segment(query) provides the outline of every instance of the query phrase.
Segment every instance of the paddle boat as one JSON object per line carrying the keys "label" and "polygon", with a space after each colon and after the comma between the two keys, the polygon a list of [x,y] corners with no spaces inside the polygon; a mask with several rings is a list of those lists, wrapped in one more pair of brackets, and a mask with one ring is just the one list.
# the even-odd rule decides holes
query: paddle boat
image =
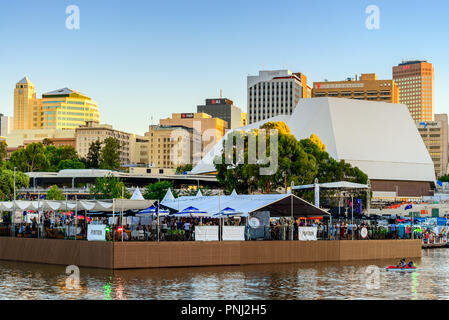
{"label": "paddle boat", "polygon": [[409,267],[407,266],[403,267],[393,266],[389,266],[385,268],[387,269],[385,270],[392,271],[415,271],[417,268],[415,266]]}

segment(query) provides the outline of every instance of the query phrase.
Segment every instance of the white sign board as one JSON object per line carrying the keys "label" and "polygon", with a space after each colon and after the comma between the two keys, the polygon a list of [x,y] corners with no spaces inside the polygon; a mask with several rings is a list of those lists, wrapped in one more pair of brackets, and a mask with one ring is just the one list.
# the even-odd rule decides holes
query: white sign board
{"label": "white sign board", "polygon": [[218,226],[195,226],[195,241],[218,241],[219,239],[218,234],[219,236]]}
{"label": "white sign board", "polygon": [[245,226],[223,226],[223,232],[222,239],[225,241],[244,241],[245,239]]}
{"label": "white sign board", "polygon": [[105,232],[106,225],[102,224],[88,224],[88,228],[87,239],[89,241],[105,241],[106,239],[106,230]]}
{"label": "white sign board", "polygon": [[298,239],[301,241],[317,240],[317,227],[299,227],[298,230]]}

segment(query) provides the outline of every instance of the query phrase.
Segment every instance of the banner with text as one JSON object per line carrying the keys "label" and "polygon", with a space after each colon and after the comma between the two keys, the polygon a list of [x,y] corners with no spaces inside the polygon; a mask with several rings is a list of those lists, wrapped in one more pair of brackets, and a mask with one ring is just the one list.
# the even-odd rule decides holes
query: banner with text
{"label": "banner with text", "polygon": [[223,232],[222,239],[225,241],[244,241],[245,239],[245,226],[223,226]]}
{"label": "banner with text", "polygon": [[217,241],[219,240],[218,235],[219,235],[219,231],[218,226],[195,226],[195,241]]}
{"label": "banner with text", "polygon": [[88,228],[87,239],[89,241],[105,241],[106,239],[106,230],[105,232],[106,225],[100,224],[88,224]]}
{"label": "banner with text", "polygon": [[299,227],[298,230],[298,239],[301,241],[312,241],[317,240],[317,227]]}

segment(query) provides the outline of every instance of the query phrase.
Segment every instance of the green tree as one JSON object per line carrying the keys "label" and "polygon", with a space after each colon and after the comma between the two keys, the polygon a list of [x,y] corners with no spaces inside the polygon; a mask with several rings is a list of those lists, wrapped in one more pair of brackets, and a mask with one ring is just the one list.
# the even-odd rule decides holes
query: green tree
{"label": "green tree", "polygon": [[0,141],[0,165],[2,164],[7,156],[7,145],[5,141]]}
{"label": "green tree", "polygon": [[109,137],[104,140],[104,145],[101,151],[100,164],[100,168],[104,169],[113,170],[120,170],[120,143],[117,138]]}
{"label": "green tree", "polygon": [[182,174],[184,172],[188,172],[192,170],[193,168],[192,164],[188,164],[184,165],[181,165],[176,168],[176,174]]}
{"label": "green tree", "polygon": [[[14,174],[13,170],[2,169],[0,172],[0,199],[7,200],[12,200],[14,192]],[[16,189],[28,187],[29,183],[29,177],[22,172],[16,170]]]}
{"label": "green tree", "polygon": [[46,195],[46,199],[49,200],[65,200],[66,198],[63,193],[62,190],[59,189],[57,185],[53,185],[48,191]]}
{"label": "green tree", "polygon": [[60,161],[57,168],[58,171],[68,169],[84,169],[85,167],[85,165],[81,160],[77,159],[67,159]]}
{"label": "green tree", "polygon": [[111,176],[113,175],[108,175],[108,176],[97,178],[95,184],[91,190],[91,196],[96,199],[105,199],[122,198],[122,190],[124,187],[124,199],[128,199],[132,196],[127,190],[123,182],[117,177]]}
{"label": "green tree", "polygon": [[174,191],[173,187],[173,183],[169,181],[160,181],[146,186],[145,191],[143,194],[143,197],[148,200],[159,200],[159,201],[163,199],[169,188],[171,188],[172,192],[175,197],[177,197],[177,193]]}
{"label": "green tree", "polygon": [[46,138],[44,138],[42,142],[44,146],[54,145],[53,144],[53,143],[50,139]]}
{"label": "green tree", "polygon": [[[239,193],[250,193],[254,191],[270,192],[285,185],[285,174],[287,177],[288,186],[293,180],[296,184],[304,184],[311,183],[317,171],[314,157],[306,153],[291,132],[284,122],[268,122],[260,128],[266,130],[267,157],[273,154],[278,160],[278,166],[276,172],[271,175],[260,175],[261,168],[267,167],[271,164],[249,164],[248,154],[249,138],[251,135],[258,138],[259,130],[253,130],[248,133],[240,132],[234,133],[244,141],[244,164],[234,165],[225,164],[231,160],[235,163],[237,148],[233,146],[233,154],[229,155],[222,154],[222,164],[214,164],[217,171],[217,179],[225,188],[229,193],[234,189]],[[271,129],[277,130],[278,136],[278,148],[271,153],[270,147],[271,133]],[[232,138],[237,140],[237,136]]]}
{"label": "green tree", "polygon": [[449,182],[449,175],[444,175],[440,177],[437,179],[442,182]]}
{"label": "green tree", "polygon": [[29,172],[48,171],[50,168],[50,162],[46,155],[45,148],[42,143],[33,143],[28,145],[24,148],[17,150],[12,153],[10,160],[10,167],[17,167],[18,170],[24,172]]}
{"label": "green tree", "polygon": [[[267,156],[273,154],[278,160],[278,168],[272,175],[260,175],[260,169],[270,165],[249,164],[248,157],[248,141],[250,136],[259,136],[259,130],[255,129],[248,133],[240,132],[235,133],[236,137],[231,137],[236,140],[239,135],[244,142],[243,154],[245,159],[243,164],[235,164],[237,148],[233,145],[233,153],[229,155],[223,154],[221,158],[221,164],[214,164],[217,171],[217,179],[229,193],[233,188],[239,193],[258,191],[268,193],[274,190],[288,186],[293,182],[296,185],[311,184],[317,177],[320,183],[342,180],[366,184],[368,177],[361,170],[343,161],[337,161],[329,156],[325,150],[325,146],[316,135],[311,135],[311,138],[298,141],[291,133],[287,125],[282,122],[269,122],[260,127],[266,130],[267,143]],[[271,129],[277,130],[278,138],[278,148],[270,154]],[[232,161],[233,165],[225,164]]]}
{"label": "green tree", "polygon": [[84,160],[85,164],[85,167],[88,168],[96,169],[100,168],[101,147],[101,142],[98,140],[91,142],[89,146],[89,150],[87,156]]}
{"label": "green tree", "polygon": [[53,171],[57,171],[59,166],[62,161],[67,160],[77,161],[78,159],[78,155],[74,147],[72,146],[62,146],[56,147],[52,145],[48,145],[45,149],[45,152],[46,156],[50,163],[50,170]]}

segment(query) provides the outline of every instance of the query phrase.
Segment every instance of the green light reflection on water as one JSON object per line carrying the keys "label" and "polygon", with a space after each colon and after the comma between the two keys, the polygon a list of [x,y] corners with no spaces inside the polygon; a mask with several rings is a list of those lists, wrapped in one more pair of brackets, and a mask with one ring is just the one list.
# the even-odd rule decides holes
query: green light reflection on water
{"label": "green light reflection on water", "polygon": [[111,297],[111,284],[109,281],[104,287],[104,292],[105,300],[109,300],[113,299]]}

